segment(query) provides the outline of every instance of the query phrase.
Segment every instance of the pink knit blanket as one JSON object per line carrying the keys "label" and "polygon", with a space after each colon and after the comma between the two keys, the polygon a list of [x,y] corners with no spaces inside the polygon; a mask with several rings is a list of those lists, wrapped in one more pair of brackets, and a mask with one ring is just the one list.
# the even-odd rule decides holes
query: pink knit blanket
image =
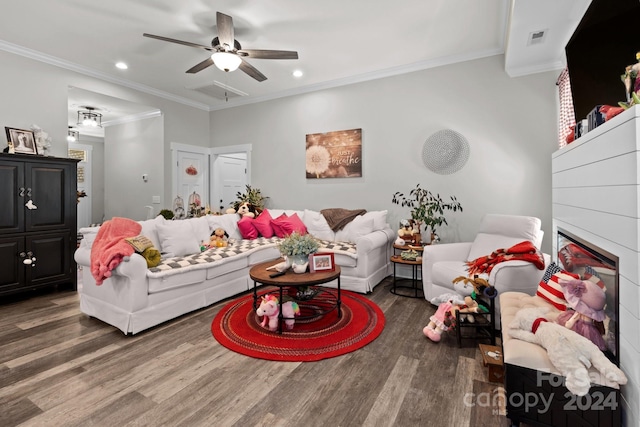
{"label": "pink knit blanket", "polygon": [[107,278],[111,276],[111,271],[118,266],[124,257],[133,255],[134,248],[123,239],[138,236],[142,228],[139,223],[127,218],[114,217],[110,220],[106,221],[100,228],[93,243],[91,251],[91,273],[95,279],[97,285],[101,285]]}

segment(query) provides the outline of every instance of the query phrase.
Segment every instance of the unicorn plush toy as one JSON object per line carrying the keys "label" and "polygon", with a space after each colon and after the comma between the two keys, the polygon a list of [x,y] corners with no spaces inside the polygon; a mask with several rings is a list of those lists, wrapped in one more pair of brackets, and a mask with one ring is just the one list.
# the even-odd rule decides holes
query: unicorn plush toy
{"label": "unicorn plush toy", "polygon": [[[260,326],[267,328],[271,331],[277,330],[278,324],[278,318],[280,305],[279,304],[278,298],[268,293],[267,295],[262,297],[261,303],[256,312],[258,316],[264,316]],[[298,304],[293,301],[289,301],[282,304],[282,312],[285,322],[286,328],[289,330],[293,329],[295,322],[294,316],[300,315],[300,310]]]}

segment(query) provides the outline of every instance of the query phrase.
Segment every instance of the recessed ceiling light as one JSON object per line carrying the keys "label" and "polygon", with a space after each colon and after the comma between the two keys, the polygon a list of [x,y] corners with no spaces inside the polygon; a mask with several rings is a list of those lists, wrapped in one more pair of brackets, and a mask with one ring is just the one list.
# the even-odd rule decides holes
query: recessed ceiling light
{"label": "recessed ceiling light", "polygon": [[116,67],[123,70],[128,69],[128,65],[126,63],[122,62],[118,62],[114,65],[116,65]]}
{"label": "recessed ceiling light", "polygon": [[292,73],[294,77],[299,78],[303,76],[303,72],[300,70],[294,70],[296,71],[292,71],[294,72]]}

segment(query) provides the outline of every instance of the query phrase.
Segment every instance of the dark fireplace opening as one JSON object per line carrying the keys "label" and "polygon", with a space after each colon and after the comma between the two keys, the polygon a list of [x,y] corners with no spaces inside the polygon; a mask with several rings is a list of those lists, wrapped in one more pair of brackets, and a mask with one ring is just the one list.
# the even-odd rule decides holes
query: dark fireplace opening
{"label": "dark fireplace opening", "polygon": [[570,273],[579,275],[582,280],[590,280],[596,282],[600,287],[604,287],[606,299],[604,310],[606,316],[602,324],[604,328],[603,337],[607,348],[604,352],[611,361],[619,366],[619,258],[605,250],[565,230],[558,228],[557,237],[557,259],[560,266]]}

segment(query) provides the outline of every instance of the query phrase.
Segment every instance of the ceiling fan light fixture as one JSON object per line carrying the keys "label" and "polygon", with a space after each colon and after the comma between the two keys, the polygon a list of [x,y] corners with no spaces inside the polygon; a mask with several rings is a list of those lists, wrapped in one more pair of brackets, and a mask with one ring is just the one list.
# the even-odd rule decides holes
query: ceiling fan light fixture
{"label": "ceiling fan light fixture", "polygon": [[239,67],[243,60],[237,55],[231,53],[225,52],[216,52],[211,55],[211,58],[218,69],[226,72],[235,71]]}

